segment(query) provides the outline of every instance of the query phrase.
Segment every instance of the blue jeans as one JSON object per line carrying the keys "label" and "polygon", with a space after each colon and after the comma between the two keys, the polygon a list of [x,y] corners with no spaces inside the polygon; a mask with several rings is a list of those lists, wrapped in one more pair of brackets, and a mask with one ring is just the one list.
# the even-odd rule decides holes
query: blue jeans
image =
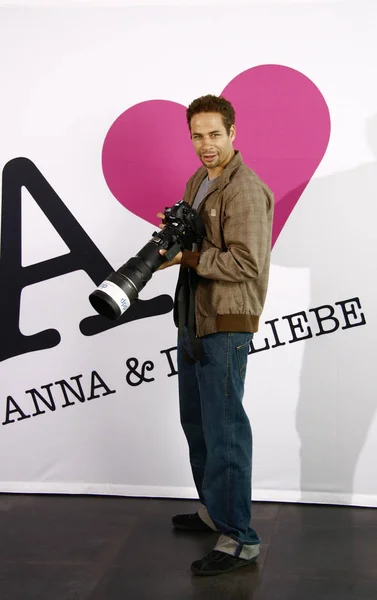
{"label": "blue jeans", "polygon": [[182,344],[189,350],[186,331],[183,341],[178,339],[178,374],[181,423],[188,442],[191,467],[197,491],[201,502],[207,509],[212,520],[220,532],[228,536],[240,544],[256,544],[260,541],[255,531],[250,527],[251,509],[252,435],[249,420],[242,403],[249,347],[252,333],[215,333],[201,338],[207,358],[206,362],[190,364],[183,360]]}

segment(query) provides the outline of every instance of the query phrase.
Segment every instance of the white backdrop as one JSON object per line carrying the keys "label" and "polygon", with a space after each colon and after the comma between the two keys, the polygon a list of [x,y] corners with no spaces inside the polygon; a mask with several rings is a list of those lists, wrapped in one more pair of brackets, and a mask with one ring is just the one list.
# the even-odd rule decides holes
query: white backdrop
{"label": "white backdrop", "polygon": [[[177,344],[171,313],[135,320],[91,336],[81,334],[80,321],[94,314],[87,297],[96,285],[84,268],[22,286],[19,327],[25,337],[51,328],[58,331],[62,340],[52,347],[15,354],[15,313],[6,302],[21,271],[17,269],[17,229],[16,192],[22,186],[22,267],[37,264],[70,252],[59,233],[59,220],[52,225],[38,205],[39,192],[31,190],[24,169],[36,167],[111,266],[117,269],[148,241],[155,226],[122,205],[109,190],[100,164],[105,137],[115,120],[131,107],[149,100],[169,100],[184,106],[203,93],[219,93],[239,74],[258,65],[284,65],[305,75],[317,86],[326,101],[331,117],[331,137],[324,157],[289,218],[273,250],[269,294],[255,348],[271,347],[250,356],[244,401],[254,430],[253,499],[342,503],[377,507],[376,453],[377,449],[375,342],[376,323],[375,296],[377,153],[377,86],[375,74],[377,7],[373,1],[351,2],[255,2],[223,3],[177,2],[161,8],[156,1],[138,7],[126,2],[48,2],[50,8],[8,2],[0,11],[0,169],[5,167],[2,193],[3,241],[6,221],[9,246],[0,256],[1,307],[0,418],[0,491],[119,494],[182,497],[195,497],[186,444],[179,425],[177,383],[165,351]],[[143,300],[173,294],[178,270],[170,269],[154,275],[140,295]],[[138,174],[141,184],[160,148],[144,133],[145,161]],[[322,306],[320,317],[333,312],[337,321],[322,321],[327,335],[321,335],[314,310]],[[174,157],[179,147],[167,124],[164,144]],[[313,337],[289,343],[308,334],[308,325]],[[33,163],[11,161],[22,156]],[[168,170],[160,176],[163,183],[170,175]]]}

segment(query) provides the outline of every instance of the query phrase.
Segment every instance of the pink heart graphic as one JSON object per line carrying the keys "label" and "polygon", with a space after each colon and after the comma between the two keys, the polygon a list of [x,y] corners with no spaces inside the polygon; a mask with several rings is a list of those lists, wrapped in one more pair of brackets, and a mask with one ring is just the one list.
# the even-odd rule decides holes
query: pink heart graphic
{"label": "pink heart graphic", "polygon": [[[278,65],[261,65],[242,72],[229,83],[221,94],[235,106],[237,134],[235,146],[241,153],[246,164],[257,172],[275,194],[275,210],[272,246],[275,243],[290,214],[321,161],[327,148],[330,134],[330,117],[327,105],[320,91],[308,77],[289,67]],[[201,164],[192,147],[185,115],[186,107],[174,102],[163,100],[151,100],[133,106],[118,117],[107,134],[103,146],[102,163],[105,179],[111,191],[121,204],[133,213],[153,224],[158,224],[157,213],[182,198],[187,180]]]}

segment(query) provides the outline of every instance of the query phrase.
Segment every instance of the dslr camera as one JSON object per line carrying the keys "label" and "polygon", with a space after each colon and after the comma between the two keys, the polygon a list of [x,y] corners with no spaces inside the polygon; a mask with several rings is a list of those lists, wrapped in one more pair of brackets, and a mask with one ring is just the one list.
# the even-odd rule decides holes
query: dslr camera
{"label": "dslr camera", "polygon": [[[205,228],[202,219],[190,205],[181,200],[171,207],[164,210],[164,218],[161,222],[166,225],[163,229],[152,234],[152,238],[135,256],[131,258],[116,271],[112,272],[89,296],[89,300],[93,308],[101,315],[114,320],[120,317],[138,298],[139,293],[162,263],[171,260],[183,249],[191,250],[193,244],[200,244],[205,234]],[[158,252],[162,249],[168,250],[163,256]]]}

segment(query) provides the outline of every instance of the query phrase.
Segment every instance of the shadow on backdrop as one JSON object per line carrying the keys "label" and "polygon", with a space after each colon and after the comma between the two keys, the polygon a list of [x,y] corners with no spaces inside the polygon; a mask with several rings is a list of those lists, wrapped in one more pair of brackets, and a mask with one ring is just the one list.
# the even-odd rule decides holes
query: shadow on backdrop
{"label": "shadow on backdrop", "polygon": [[292,241],[277,244],[273,258],[274,264],[290,267],[305,267],[310,269],[310,308],[356,297],[360,297],[361,311],[365,316],[367,326],[346,330],[338,330],[333,334],[316,337],[313,326],[313,339],[306,343],[300,379],[300,394],[297,410],[296,425],[301,444],[301,462],[300,485],[302,501],[308,501],[316,492],[333,493],[344,498],[345,504],[352,501],[355,470],[375,414],[377,403],[377,372],[372,357],[375,352],[372,330],[377,324],[376,311],[370,310],[375,289],[375,263],[377,256],[376,231],[377,206],[375,198],[377,187],[377,114],[366,121],[367,137],[376,160],[354,169],[311,181],[291,216],[299,235]]}

